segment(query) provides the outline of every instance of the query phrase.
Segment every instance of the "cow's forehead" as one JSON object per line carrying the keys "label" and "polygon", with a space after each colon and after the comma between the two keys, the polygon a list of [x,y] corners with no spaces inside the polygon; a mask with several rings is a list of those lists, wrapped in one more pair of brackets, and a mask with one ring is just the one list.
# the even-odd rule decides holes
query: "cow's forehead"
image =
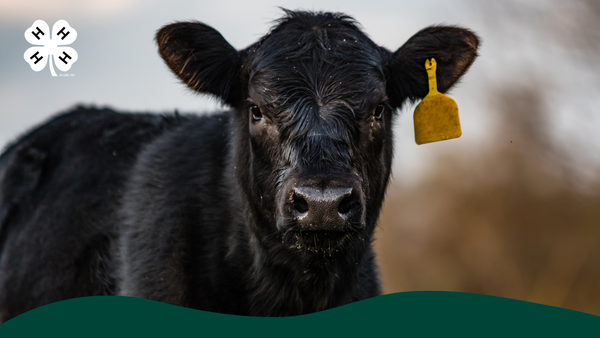
{"label": "cow's forehead", "polygon": [[340,26],[324,24],[305,27],[294,26],[289,29],[279,29],[248,49],[248,57],[245,64],[248,74],[251,95],[260,97],[269,103],[293,102],[300,98],[313,99],[319,106],[332,101],[342,101],[354,107],[364,103],[366,98],[375,96],[373,91],[381,92],[385,81],[383,69],[387,54],[354,26]]}
{"label": "cow's forehead", "polygon": [[254,72],[250,78],[249,87],[249,95],[263,105],[272,104],[276,107],[294,104],[298,101],[311,101],[319,107],[344,105],[353,108],[361,109],[372,101],[385,100],[385,79],[380,68],[369,65],[350,62],[335,64],[331,64],[324,62],[282,62],[266,66]]}

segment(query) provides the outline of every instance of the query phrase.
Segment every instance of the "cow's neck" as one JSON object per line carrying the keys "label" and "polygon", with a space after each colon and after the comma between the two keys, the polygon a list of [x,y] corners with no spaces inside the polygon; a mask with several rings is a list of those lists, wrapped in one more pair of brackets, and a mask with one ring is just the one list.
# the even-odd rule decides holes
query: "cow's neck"
{"label": "cow's neck", "polygon": [[[315,266],[315,262],[302,264],[289,252],[282,252],[278,255],[272,251],[267,253],[256,243],[250,243],[251,254],[253,258],[252,268],[247,272],[250,283],[249,290],[253,315],[263,315],[276,313],[282,315],[296,315],[318,311],[345,304],[351,302],[357,282],[357,264],[348,264],[343,260],[325,262],[319,266]],[[330,259],[324,257],[318,259]]]}

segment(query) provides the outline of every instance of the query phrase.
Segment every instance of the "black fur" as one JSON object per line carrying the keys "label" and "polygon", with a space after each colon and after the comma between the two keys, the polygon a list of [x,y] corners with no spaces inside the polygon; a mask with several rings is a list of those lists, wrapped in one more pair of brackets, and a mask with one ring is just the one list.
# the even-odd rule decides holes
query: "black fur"
{"label": "black fur", "polygon": [[[261,40],[238,53],[213,29],[201,23],[176,23],[165,27],[157,33],[160,54],[172,71],[194,90],[215,95],[232,107],[231,111],[203,117],[171,115],[121,114],[111,110],[79,107],[44,124],[10,146],[0,158],[0,320],[5,320],[37,306],[72,297],[113,294],[141,297],[204,310],[243,315],[280,316],[314,312],[378,295],[380,290],[371,240],[389,178],[392,158],[392,112],[406,100],[425,96],[427,87],[424,58],[437,57],[440,91],[449,90],[475,59],[478,38],[468,30],[452,27],[432,27],[422,30],[394,53],[374,44],[351,18],[341,14],[286,11],[286,16]],[[327,190],[343,188],[353,192],[340,203],[339,210],[350,210],[345,222],[332,230],[325,221],[306,230],[297,213],[301,208],[294,196],[297,186]]]}

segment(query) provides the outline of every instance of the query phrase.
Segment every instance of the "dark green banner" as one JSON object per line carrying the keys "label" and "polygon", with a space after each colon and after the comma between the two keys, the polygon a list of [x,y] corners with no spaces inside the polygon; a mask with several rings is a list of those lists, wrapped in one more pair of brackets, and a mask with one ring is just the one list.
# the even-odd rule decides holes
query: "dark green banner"
{"label": "dark green banner", "polygon": [[317,313],[302,316],[279,318],[246,317],[218,314],[179,307],[142,299],[109,296],[80,298],[55,303],[33,310],[0,325],[0,338],[22,337],[109,337],[244,337],[366,337],[399,336],[420,337],[510,337],[520,336],[541,337],[596,337],[600,335],[600,317],[570,310],[515,300],[483,295],[449,292],[405,292],[382,296]]}

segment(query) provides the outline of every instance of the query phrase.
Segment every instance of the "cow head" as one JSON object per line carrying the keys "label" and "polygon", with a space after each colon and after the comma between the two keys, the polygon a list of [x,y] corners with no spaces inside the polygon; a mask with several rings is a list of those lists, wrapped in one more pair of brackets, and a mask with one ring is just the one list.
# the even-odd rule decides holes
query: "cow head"
{"label": "cow head", "polygon": [[441,92],[448,90],[464,73],[474,61],[479,41],[472,32],[458,27],[434,26],[421,30],[394,53],[377,45],[364,34],[353,19],[341,14],[286,11],[286,16],[266,35],[248,48],[237,51],[213,28],[197,22],[175,23],[162,28],[157,35],[160,54],[174,73],[193,90],[215,95],[233,108],[234,151],[237,179],[252,218],[252,231],[265,250],[294,252],[307,259],[362,253],[369,244],[382,203],[389,178],[393,151],[392,125],[395,113],[405,101],[424,97],[428,91],[427,75],[424,66],[426,59],[434,57],[438,64],[438,87]]}

